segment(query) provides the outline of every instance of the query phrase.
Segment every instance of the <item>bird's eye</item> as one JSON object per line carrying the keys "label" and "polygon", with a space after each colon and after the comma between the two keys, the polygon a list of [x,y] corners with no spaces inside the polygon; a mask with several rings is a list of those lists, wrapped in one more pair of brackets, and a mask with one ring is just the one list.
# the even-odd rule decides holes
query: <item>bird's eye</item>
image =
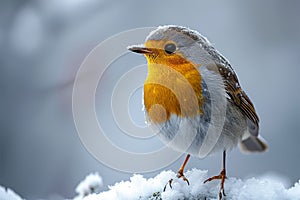
{"label": "bird's eye", "polygon": [[172,43],[168,43],[170,44],[166,44],[164,48],[165,52],[168,54],[173,54],[176,50],[176,45]]}

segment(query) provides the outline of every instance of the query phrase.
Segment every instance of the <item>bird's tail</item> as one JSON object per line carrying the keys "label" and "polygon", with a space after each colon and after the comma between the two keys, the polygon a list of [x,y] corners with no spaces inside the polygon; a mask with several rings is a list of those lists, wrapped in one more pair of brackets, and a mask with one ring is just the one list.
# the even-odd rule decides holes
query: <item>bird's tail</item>
{"label": "bird's tail", "polygon": [[251,136],[246,139],[241,141],[240,146],[241,150],[244,152],[262,152],[267,150],[268,148],[268,147],[265,142],[263,138],[261,137],[260,137]]}

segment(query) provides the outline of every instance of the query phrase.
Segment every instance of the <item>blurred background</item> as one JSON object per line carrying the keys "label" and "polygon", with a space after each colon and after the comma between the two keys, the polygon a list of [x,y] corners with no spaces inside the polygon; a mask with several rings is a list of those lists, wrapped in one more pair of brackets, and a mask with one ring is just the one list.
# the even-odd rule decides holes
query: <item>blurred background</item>
{"label": "blurred background", "polygon": [[[237,0],[227,1],[188,1],[183,4],[172,1],[157,1],[145,2],[141,1],[67,0],[63,1],[31,0],[26,1],[12,0],[2,0],[0,4],[0,162],[0,185],[11,188],[27,199],[47,199],[54,195],[71,198],[75,196],[75,187],[88,173],[97,171],[102,175],[105,186],[103,190],[117,181],[126,180],[133,174],[119,172],[103,165],[91,156],[81,143],[76,131],[72,114],[72,86],[77,71],[86,55],[100,42],[113,35],[132,28],[174,24],[186,26],[196,30],[206,36],[223,55],[229,59],[239,78],[244,89],[253,101],[260,117],[260,132],[269,143],[269,152],[263,154],[243,155],[237,148],[228,155],[228,176],[244,178],[254,176],[267,176],[275,174],[288,186],[299,180],[300,156],[299,144],[300,138],[300,98],[299,87],[300,73],[300,31],[299,16],[300,2],[295,0],[284,1],[276,0],[241,2]],[[186,169],[194,168],[207,169],[212,176],[221,170],[221,155],[215,154],[203,160],[192,158]],[[97,92],[97,114],[105,118],[107,113],[100,109],[106,105],[102,100],[112,97],[109,89],[122,74],[115,66],[106,76],[108,83],[106,92]],[[142,93],[139,89],[134,96],[129,111],[138,125],[143,123],[142,100]],[[142,64],[146,62],[142,56],[130,55],[122,62],[118,62],[118,66],[129,66],[126,70],[122,68],[123,72],[130,69],[130,63]],[[182,163],[183,158],[165,168],[176,171]],[[112,121],[106,125],[108,132],[111,123],[111,131],[117,134]],[[160,172],[143,174],[148,178]],[[160,144],[157,139],[154,143]]]}

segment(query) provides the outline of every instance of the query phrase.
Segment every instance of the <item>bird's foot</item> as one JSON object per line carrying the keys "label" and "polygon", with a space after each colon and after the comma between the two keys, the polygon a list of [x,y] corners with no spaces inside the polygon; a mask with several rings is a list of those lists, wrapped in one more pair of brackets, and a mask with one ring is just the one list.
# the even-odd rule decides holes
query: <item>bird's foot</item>
{"label": "bird's foot", "polygon": [[[184,181],[189,185],[190,184],[189,181],[185,176],[181,170],[179,170],[176,176],[179,180],[180,178]],[[174,179],[172,177],[164,187],[163,191],[165,192],[166,190],[167,185],[169,185],[172,190],[172,183]]]}
{"label": "bird's foot", "polygon": [[226,180],[227,176],[226,178],[226,172],[224,168],[220,173],[219,175],[215,176],[209,178],[204,181],[204,184],[213,180],[218,180],[220,179],[221,181],[219,195],[219,199],[221,200],[223,196],[226,196],[224,189],[225,178]]}

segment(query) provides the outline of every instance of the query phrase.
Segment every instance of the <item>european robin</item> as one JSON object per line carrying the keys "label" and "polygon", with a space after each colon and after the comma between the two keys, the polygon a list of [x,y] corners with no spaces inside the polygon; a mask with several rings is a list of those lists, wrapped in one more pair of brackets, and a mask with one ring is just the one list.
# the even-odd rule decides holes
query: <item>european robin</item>
{"label": "european robin", "polygon": [[[225,162],[226,152],[239,144],[240,148],[245,152],[264,152],[268,147],[259,135],[259,120],[254,107],[250,99],[242,89],[235,73],[228,60],[218,52],[206,38],[197,32],[184,27],[171,25],[169,26],[160,26],[149,34],[144,44],[142,45],[127,47],[131,51],[142,54],[146,57],[148,64],[148,72],[144,87],[144,105],[147,122],[158,131],[158,135],[167,145],[176,150],[182,152],[187,153],[187,157],[178,172],[177,177],[182,179],[189,183],[183,172],[186,164],[191,155],[202,158],[214,152],[223,152],[223,167],[221,173],[206,180],[204,183],[217,179],[221,180],[219,196],[220,199],[225,196],[224,185],[226,174]],[[169,181],[170,188],[173,179]]]}

